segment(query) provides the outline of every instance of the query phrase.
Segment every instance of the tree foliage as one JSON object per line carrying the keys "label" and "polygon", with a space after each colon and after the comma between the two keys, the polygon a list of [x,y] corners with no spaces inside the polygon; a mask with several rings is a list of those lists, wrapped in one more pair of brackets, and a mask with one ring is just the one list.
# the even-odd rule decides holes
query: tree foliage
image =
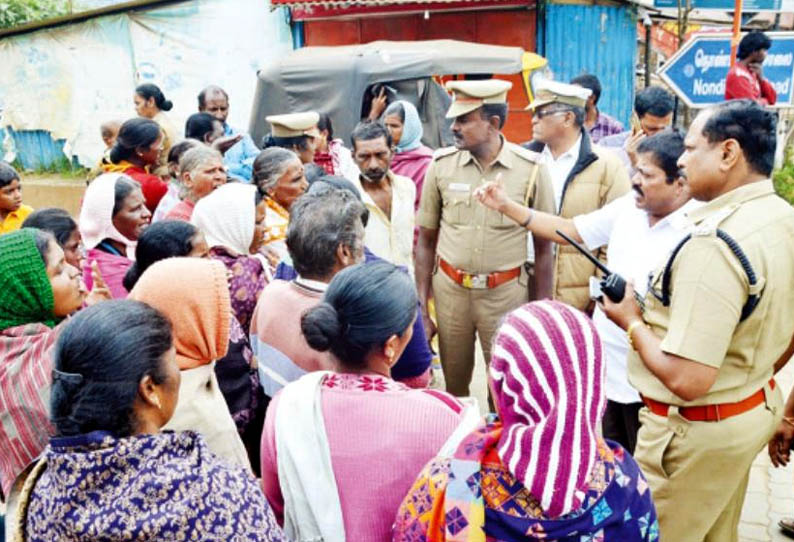
{"label": "tree foliage", "polygon": [[773,181],[778,194],[790,203],[794,204],[794,146],[787,148],[785,161],[782,168],[773,173]]}
{"label": "tree foliage", "polygon": [[70,7],[70,3],[66,0],[0,0],[0,28],[9,28],[29,23],[52,18],[68,14]]}

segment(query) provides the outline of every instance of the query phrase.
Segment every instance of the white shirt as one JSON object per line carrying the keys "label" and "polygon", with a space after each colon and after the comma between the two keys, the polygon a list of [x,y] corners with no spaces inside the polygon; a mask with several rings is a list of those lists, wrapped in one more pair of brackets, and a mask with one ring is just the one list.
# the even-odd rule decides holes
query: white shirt
{"label": "white shirt", "polygon": [[[642,297],[647,293],[648,276],[666,262],[672,250],[690,230],[685,215],[703,204],[692,200],[651,227],[646,212],[636,207],[634,190],[591,213],[573,217],[574,226],[587,247],[591,251],[607,244],[607,267],[628,281],[633,280],[636,292]],[[608,399],[622,404],[641,401],[639,394],[629,383],[627,375],[627,357],[629,349],[626,333],[607,318],[597,306],[592,319],[604,345],[606,357],[606,394]]]}
{"label": "white shirt", "polygon": [[365,245],[377,256],[394,264],[407,267],[413,275],[413,245],[415,185],[410,178],[388,172],[392,190],[391,217],[387,216],[374,201],[367,191],[362,187],[360,179],[357,178],[355,183],[361,194],[364,203],[370,212],[368,223],[365,230]]}
{"label": "white shirt", "polygon": [[547,144],[543,149],[541,154],[543,161],[547,166],[552,182],[556,206],[558,213],[560,210],[565,182],[576,163],[579,157],[582,141],[582,136],[580,135],[572,147],[555,159]]}

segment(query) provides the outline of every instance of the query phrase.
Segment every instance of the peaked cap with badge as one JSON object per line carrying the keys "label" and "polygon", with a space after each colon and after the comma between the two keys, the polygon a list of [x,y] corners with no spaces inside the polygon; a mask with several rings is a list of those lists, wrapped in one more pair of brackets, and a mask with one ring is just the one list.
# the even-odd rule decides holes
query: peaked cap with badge
{"label": "peaked cap with badge", "polygon": [[485,104],[496,103],[507,103],[507,93],[512,87],[512,83],[508,81],[493,79],[487,80],[463,81],[449,81],[446,85],[446,89],[454,93],[454,98],[445,118],[455,118],[466,114],[477,109]]}
{"label": "peaked cap with badge", "polygon": [[549,104],[556,103],[584,108],[587,100],[591,94],[591,90],[575,85],[544,79],[537,82],[534,86],[534,99],[525,109],[534,111],[538,108]]}
{"label": "peaked cap with badge", "polygon": [[317,128],[320,118],[319,113],[311,111],[309,112],[293,113],[267,116],[266,121],[272,125],[272,136],[282,138],[299,137],[305,135],[313,137],[319,137],[319,132]]}

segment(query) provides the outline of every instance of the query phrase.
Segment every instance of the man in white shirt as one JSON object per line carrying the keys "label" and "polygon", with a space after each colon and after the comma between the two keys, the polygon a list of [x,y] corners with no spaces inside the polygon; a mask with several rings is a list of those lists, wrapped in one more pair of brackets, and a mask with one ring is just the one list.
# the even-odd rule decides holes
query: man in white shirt
{"label": "man in white shirt", "polygon": [[365,205],[370,210],[370,218],[366,228],[365,241],[368,248],[376,255],[397,265],[406,266],[413,275],[413,244],[415,185],[410,178],[394,174],[389,170],[393,154],[391,134],[381,122],[362,122],[357,125],[351,135],[353,158],[361,173],[355,183],[360,191]]}
{"label": "man in white shirt", "polygon": [[[486,184],[475,194],[482,203],[503,213],[519,223],[527,223],[527,227],[534,235],[563,244],[564,240],[555,231],[560,230],[592,250],[607,246],[607,264],[610,270],[633,282],[636,291],[642,295],[646,292],[648,275],[666,261],[673,249],[688,232],[685,214],[701,204],[691,199],[686,181],[681,177],[677,162],[684,149],[682,134],[672,131],[666,131],[644,140],[638,147],[637,170],[632,180],[632,192],[595,211],[568,219],[528,209],[507,200],[497,183]],[[633,454],[639,424],[638,413],[643,404],[638,393],[628,382],[626,363],[629,347],[625,332],[608,320],[597,307],[593,319],[603,343],[607,359],[606,382],[607,407],[603,420],[604,437],[617,442]]]}
{"label": "man in white shirt", "polygon": [[[557,213],[560,217],[569,218],[597,210],[630,191],[630,182],[628,174],[618,158],[609,151],[592,144],[584,125],[586,100],[592,91],[583,87],[552,81],[539,81],[535,88],[534,98],[529,107],[533,112],[533,135],[535,140],[526,145],[528,149],[539,153],[551,176]],[[556,252],[553,285],[553,297],[588,313],[595,307],[588,294],[588,280],[597,274],[596,267],[572,247],[560,247]]]}

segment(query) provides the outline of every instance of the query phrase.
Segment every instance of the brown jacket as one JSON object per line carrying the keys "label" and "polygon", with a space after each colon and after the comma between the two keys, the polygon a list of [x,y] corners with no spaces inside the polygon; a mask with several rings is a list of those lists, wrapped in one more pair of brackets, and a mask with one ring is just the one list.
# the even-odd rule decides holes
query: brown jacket
{"label": "brown jacket", "polygon": [[[560,215],[565,218],[571,218],[594,211],[628,192],[631,186],[627,170],[619,158],[608,150],[592,144],[588,135],[583,130],[583,134],[579,157],[564,185]],[[553,287],[554,298],[569,304],[581,310],[586,310],[590,304],[589,287],[589,277],[597,275],[597,268],[571,246],[558,246],[555,264],[555,273]],[[544,144],[533,141],[525,146],[531,150],[542,152]],[[605,262],[606,247],[592,253]]]}

